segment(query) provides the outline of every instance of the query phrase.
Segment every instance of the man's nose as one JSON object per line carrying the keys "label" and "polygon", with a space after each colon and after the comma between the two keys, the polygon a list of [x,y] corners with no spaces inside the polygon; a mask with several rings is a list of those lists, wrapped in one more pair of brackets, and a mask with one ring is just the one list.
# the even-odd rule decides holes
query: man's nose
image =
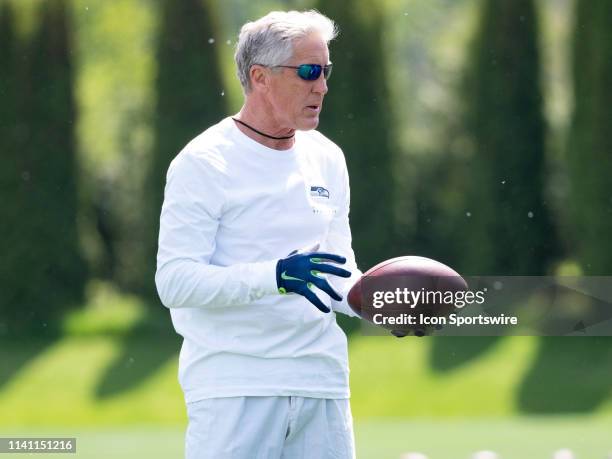
{"label": "man's nose", "polygon": [[324,95],[328,92],[327,80],[324,77],[322,73],[319,78],[314,82],[313,92]]}

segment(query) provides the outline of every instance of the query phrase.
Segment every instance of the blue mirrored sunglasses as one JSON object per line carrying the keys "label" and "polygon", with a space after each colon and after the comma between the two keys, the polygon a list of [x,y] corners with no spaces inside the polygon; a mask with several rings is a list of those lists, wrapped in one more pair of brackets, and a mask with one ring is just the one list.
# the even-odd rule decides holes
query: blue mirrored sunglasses
{"label": "blue mirrored sunglasses", "polygon": [[327,65],[323,66],[316,64],[303,64],[298,66],[290,66],[280,65],[275,67],[287,68],[296,69],[296,73],[301,79],[309,81],[314,81],[318,79],[322,72],[326,81],[330,77],[332,69],[332,64]]}
{"label": "blue mirrored sunglasses", "polygon": [[332,69],[332,64],[327,65],[323,66],[316,64],[304,64],[297,66],[278,65],[276,66],[268,66],[261,64],[253,64],[256,65],[260,65],[264,67],[275,68],[286,68],[295,69],[298,76],[302,79],[308,81],[314,81],[318,79],[322,72],[326,81],[330,77]]}

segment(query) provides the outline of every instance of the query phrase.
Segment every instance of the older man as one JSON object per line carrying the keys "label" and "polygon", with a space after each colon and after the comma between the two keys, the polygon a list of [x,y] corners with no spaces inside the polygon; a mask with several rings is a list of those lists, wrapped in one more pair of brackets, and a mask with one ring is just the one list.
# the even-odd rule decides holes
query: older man
{"label": "older man", "polygon": [[185,395],[189,420],[186,439],[187,458],[354,458],[354,444],[349,399],[347,340],[331,311],[354,315],[345,301],[347,291],[360,274],[354,261],[349,224],[349,184],[343,151],[316,130],[332,66],[327,45],[336,35],[334,22],[317,12],[274,12],[242,26],[235,57],[246,100],[240,112],[219,122],[195,138],[178,154],[169,168],[161,219],[156,281],[161,300],[170,310],[175,329],[184,339],[179,361],[179,379]]}

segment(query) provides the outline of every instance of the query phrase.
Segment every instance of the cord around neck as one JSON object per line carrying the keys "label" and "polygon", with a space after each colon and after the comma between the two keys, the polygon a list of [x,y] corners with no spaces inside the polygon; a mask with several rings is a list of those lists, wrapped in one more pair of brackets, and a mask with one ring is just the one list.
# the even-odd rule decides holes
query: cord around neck
{"label": "cord around neck", "polygon": [[269,135],[258,130],[244,122],[236,118],[231,117],[231,119],[256,133],[267,138],[269,138],[275,140],[285,140],[293,138],[295,135],[295,131],[292,135],[288,136],[282,136],[278,137]]}

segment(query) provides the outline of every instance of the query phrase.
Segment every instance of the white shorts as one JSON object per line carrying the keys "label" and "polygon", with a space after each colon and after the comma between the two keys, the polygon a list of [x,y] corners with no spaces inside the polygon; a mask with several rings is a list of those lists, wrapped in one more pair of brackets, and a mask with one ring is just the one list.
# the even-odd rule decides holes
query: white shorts
{"label": "white shorts", "polygon": [[211,398],[187,404],[189,422],[186,435],[186,459],[355,459],[354,437],[349,399],[323,399],[292,396],[278,396]]}

